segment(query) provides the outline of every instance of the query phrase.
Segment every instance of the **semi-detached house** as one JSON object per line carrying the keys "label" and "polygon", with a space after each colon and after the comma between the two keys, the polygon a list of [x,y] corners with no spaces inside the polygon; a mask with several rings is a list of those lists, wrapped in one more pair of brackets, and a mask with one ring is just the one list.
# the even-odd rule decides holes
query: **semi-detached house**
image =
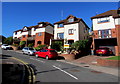
{"label": "semi-detached house", "polygon": [[105,46],[111,48],[115,55],[118,55],[116,56],[120,55],[120,12],[119,12],[120,10],[112,10],[105,12],[92,17],[91,17],[93,24],[93,30],[94,34],[93,39],[93,50],[94,50],[101,46]]}
{"label": "semi-detached house", "polygon": [[45,45],[43,44],[49,45],[50,43],[50,39],[53,38],[53,25],[48,22],[39,22],[38,25],[28,27],[26,26],[22,27],[24,28],[16,31],[15,30],[13,34],[14,44],[19,44],[20,41],[26,41],[26,45],[30,45],[28,44],[32,43],[34,44],[34,47],[36,47],[40,45]]}
{"label": "semi-detached house", "polygon": [[54,41],[62,41],[64,45],[65,44],[71,44],[75,42],[75,41],[84,40],[89,38],[89,28],[85,22],[80,18],[78,18],[72,15],[69,15],[66,19],[59,21],[55,23],[54,24]]}

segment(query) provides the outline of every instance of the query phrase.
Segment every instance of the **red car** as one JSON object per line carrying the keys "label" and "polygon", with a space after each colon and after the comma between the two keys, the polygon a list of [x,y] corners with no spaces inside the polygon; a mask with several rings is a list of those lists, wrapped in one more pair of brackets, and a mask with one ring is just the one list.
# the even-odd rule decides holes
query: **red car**
{"label": "red car", "polygon": [[113,53],[111,49],[107,47],[101,47],[97,49],[96,52],[97,55],[113,55]]}
{"label": "red car", "polygon": [[59,55],[58,54],[55,49],[45,49],[35,52],[35,55],[38,59],[38,57],[42,57],[47,59],[51,58],[55,58]]}

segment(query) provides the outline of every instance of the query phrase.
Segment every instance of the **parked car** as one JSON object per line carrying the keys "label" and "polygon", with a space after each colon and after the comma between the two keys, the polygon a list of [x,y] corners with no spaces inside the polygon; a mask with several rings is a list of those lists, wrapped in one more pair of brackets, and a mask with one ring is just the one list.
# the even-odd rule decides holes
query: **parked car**
{"label": "parked car", "polygon": [[22,50],[23,54],[32,55],[34,55],[36,51],[34,48],[28,47],[24,47]]}
{"label": "parked car", "polygon": [[55,49],[45,49],[35,52],[35,55],[38,59],[38,57],[42,57],[48,59],[52,58],[56,58],[58,55],[58,54]]}
{"label": "parked car", "polygon": [[9,45],[7,44],[3,44],[2,43],[1,48],[5,50],[9,50],[13,48]]}
{"label": "parked car", "polygon": [[113,53],[111,49],[107,47],[100,47],[96,50],[96,54],[99,55],[113,55]]}

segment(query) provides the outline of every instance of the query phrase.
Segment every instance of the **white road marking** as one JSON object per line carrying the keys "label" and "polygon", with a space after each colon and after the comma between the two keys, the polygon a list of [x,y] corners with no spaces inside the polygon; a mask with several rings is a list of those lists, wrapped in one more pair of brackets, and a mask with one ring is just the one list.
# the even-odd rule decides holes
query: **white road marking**
{"label": "white road marking", "polygon": [[60,68],[53,65],[54,68],[58,69],[63,72],[75,79],[78,80],[78,78],[69,73],[65,71]]}
{"label": "white road marking", "polygon": [[45,63],[44,61],[32,58],[29,59],[35,60],[40,62]]}

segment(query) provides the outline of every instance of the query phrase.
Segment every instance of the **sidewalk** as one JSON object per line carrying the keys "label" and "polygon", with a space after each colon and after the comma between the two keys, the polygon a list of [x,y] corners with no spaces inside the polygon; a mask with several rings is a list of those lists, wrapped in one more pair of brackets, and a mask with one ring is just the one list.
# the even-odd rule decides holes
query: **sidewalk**
{"label": "sidewalk", "polygon": [[89,69],[91,69],[101,72],[109,74],[116,76],[119,76],[120,74],[117,73],[120,72],[120,66],[119,68],[117,67],[107,67],[99,66],[97,65],[97,61],[95,61],[99,58],[109,58],[107,57],[103,57],[92,55],[88,55],[90,56],[85,56],[75,60],[70,61],[66,60],[56,60],[59,61],[64,62],[70,64],[82,67]]}

